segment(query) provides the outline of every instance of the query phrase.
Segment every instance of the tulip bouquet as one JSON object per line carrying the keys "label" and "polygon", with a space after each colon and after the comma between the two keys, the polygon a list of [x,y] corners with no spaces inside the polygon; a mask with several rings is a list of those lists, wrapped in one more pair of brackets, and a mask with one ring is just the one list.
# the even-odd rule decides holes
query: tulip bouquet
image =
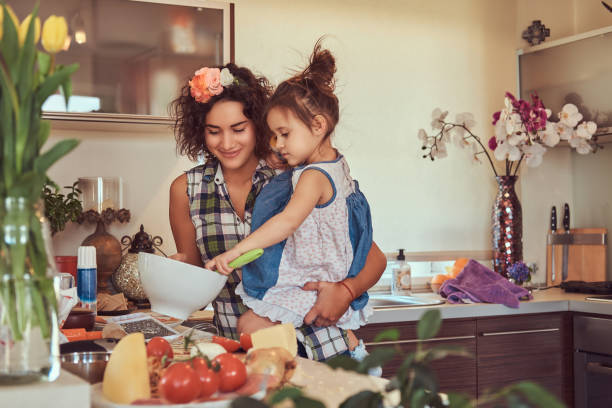
{"label": "tulip bouquet", "polygon": [[566,104],[558,115],[559,122],[550,122],[551,111],[545,107],[537,95],[531,95],[531,103],[521,99],[517,99],[510,93],[506,93],[504,109],[493,114],[494,135],[488,140],[487,146],[471,131],[476,124],[472,113],[459,113],[454,122],[446,121],[448,113],[437,108],[433,111],[431,126],[435,133],[429,136],[423,128],[418,131],[418,137],[422,142],[423,157],[433,160],[447,157],[446,143],[453,141],[459,147],[472,149],[473,162],[481,163],[483,155],[487,158],[496,177],[499,176],[490,153],[498,160],[505,160],[505,176],[516,176],[523,161],[530,167],[539,166],[548,147],[554,147],[563,139],[580,154],[588,154],[600,148],[594,135],[597,129],[596,123],[582,121],[583,117],[574,104]]}
{"label": "tulip bouquet", "polygon": [[[63,17],[51,16],[41,25],[37,12],[38,7],[20,23],[12,9],[0,0],[0,153],[1,161],[0,200],[0,306],[3,310],[0,326],[9,327],[12,343],[26,338],[29,327],[39,327],[43,337],[48,339],[52,323],[47,308],[57,308],[52,278],[48,274],[47,243],[44,236],[41,209],[37,210],[49,167],[77,146],[77,140],[63,140],[42,152],[50,131],[50,123],[41,119],[41,106],[46,99],[61,88],[67,102],[71,92],[70,76],[79,65],[61,66],[55,64],[55,54],[63,48],[67,33],[67,24]],[[36,45],[41,38],[42,30],[42,51]]]}

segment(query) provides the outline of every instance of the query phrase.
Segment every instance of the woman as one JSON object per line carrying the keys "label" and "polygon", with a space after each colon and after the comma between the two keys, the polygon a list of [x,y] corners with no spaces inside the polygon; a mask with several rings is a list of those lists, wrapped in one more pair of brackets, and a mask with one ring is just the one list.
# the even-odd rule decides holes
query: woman
{"label": "woman", "polygon": [[[170,188],[170,222],[178,253],[175,258],[198,266],[231,248],[250,232],[251,216],[256,196],[276,172],[265,160],[271,156],[269,142],[265,132],[262,117],[271,88],[266,78],[255,76],[250,70],[230,63],[224,67],[200,69],[183,89],[181,95],[172,104],[175,121],[175,133],[178,151],[195,161],[204,154],[207,163],[195,167],[175,179]],[[348,350],[347,333],[333,325],[348,308],[353,298],[360,295],[377,282],[385,268],[386,258],[374,243],[367,257],[365,268],[355,277],[346,279],[343,283],[310,282],[304,286],[304,290],[317,290],[317,301],[304,320],[305,325],[297,330],[300,351],[304,355],[317,360],[323,360]],[[214,302],[214,322],[223,336],[238,339],[236,326],[238,317],[248,310],[234,291],[240,280],[239,271],[229,274],[226,285]],[[345,287],[351,288],[352,294]]]}

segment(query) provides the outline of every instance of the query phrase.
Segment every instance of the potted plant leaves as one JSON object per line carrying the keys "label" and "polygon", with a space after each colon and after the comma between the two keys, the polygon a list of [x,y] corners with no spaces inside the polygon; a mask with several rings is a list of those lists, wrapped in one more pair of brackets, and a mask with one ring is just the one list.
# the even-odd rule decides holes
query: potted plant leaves
{"label": "potted plant leaves", "polygon": [[51,229],[53,235],[63,230],[68,222],[75,222],[81,214],[83,210],[79,195],[81,192],[77,187],[79,181],[75,181],[71,186],[66,186],[63,188],[68,190],[67,194],[62,193],[61,188],[54,182],[47,178],[42,195],[45,207],[45,216],[49,221]]}

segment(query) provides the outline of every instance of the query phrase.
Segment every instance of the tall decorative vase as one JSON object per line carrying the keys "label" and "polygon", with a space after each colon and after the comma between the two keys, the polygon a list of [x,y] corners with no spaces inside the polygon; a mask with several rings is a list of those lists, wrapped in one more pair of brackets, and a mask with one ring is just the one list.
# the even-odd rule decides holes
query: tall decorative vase
{"label": "tall decorative vase", "polygon": [[83,246],[94,246],[96,249],[97,275],[97,283],[98,293],[106,292],[110,292],[110,280],[112,275],[120,265],[122,256],[122,251],[120,242],[112,235],[106,232],[104,220],[99,218],[95,232],[85,238],[81,244]]}
{"label": "tall decorative vase", "polygon": [[495,203],[493,209],[493,245],[494,257],[493,266],[495,271],[507,278],[507,269],[515,263],[521,261],[523,256],[522,249],[522,208],[515,191],[516,176],[500,176],[496,178],[498,184],[498,188]]}
{"label": "tall decorative vase", "polygon": [[40,381],[54,381],[59,375],[60,370],[59,353],[59,332],[57,318],[57,298],[53,264],[48,257],[50,236],[48,224],[44,224],[43,212],[39,204],[32,205],[23,197],[7,197],[0,205],[0,378],[0,384],[19,384]]}

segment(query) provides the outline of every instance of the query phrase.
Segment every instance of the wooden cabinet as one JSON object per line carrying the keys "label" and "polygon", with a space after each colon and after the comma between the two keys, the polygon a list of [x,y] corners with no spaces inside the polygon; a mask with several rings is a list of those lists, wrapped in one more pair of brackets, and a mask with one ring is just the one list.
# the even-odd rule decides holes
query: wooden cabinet
{"label": "wooden cabinet", "polygon": [[[432,366],[438,377],[441,390],[465,393],[473,397],[480,395],[487,389],[499,389],[512,383],[524,380],[529,380],[538,383],[563,400],[568,406],[572,406],[573,395],[572,370],[572,342],[571,319],[568,313],[548,313],[540,314],[444,320],[440,331],[436,337],[426,342],[426,347],[442,344],[461,346],[475,358],[451,357],[435,362]],[[357,336],[363,339],[369,351],[380,346],[396,345],[406,353],[416,350],[416,322],[399,322],[367,325],[356,331]],[[397,328],[400,332],[399,341],[373,343],[374,336],[388,328]],[[403,359],[401,355],[383,367],[383,377],[389,378],[395,375]]]}
{"label": "wooden cabinet", "polygon": [[[434,362],[432,366],[438,378],[441,390],[465,393],[473,397],[477,395],[476,339],[476,323],[474,319],[454,319],[444,321],[441,329],[436,337],[424,342],[425,347],[432,347],[438,345],[452,345],[461,347],[472,354],[475,358],[459,357],[450,357]],[[361,328],[356,333],[358,337],[363,339],[367,349],[371,350],[381,346],[398,346],[405,354],[416,351],[417,336],[416,331],[417,322],[402,322],[397,323],[371,324]],[[373,343],[373,340],[377,334],[389,328],[397,328],[400,333],[399,340]],[[383,367],[383,377],[389,378],[395,375],[404,358],[399,356]]]}
{"label": "wooden cabinet", "polygon": [[486,389],[498,389],[510,384],[526,380],[532,381],[544,387],[571,406],[572,397],[571,340],[571,320],[568,313],[551,313],[545,314],[482,318],[476,319],[477,335],[478,394],[481,395]]}

